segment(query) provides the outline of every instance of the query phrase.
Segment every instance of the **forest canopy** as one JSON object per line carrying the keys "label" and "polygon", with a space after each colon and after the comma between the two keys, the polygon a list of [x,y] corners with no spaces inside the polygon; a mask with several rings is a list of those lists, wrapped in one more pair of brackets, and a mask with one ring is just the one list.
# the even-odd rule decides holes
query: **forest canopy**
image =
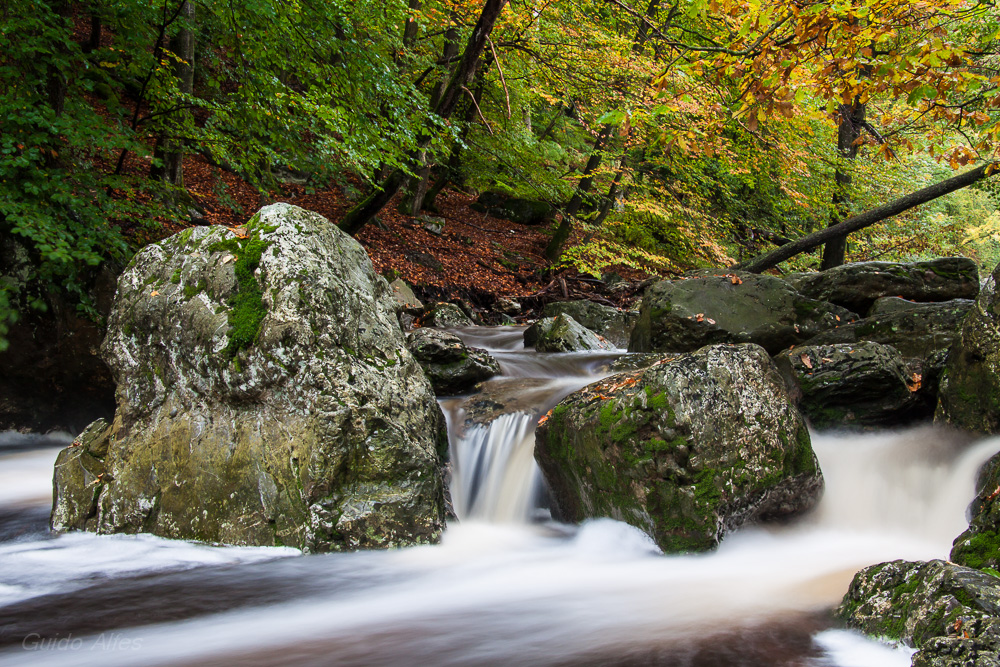
{"label": "forest canopy", "polygon": [[[61,289],[90,309],[84,286],[96,265],[125,260],[136,248],[191,220],[201,197],[185,188],[184,159],[193,156],[250,184],[267,200],[285,174],[304,175],[312,189],[351,182],[367,194],[341,224],[355,233],[398,192],[398,205],[413,216],[433,208],[442,188],[493,191],[554,206],[548,260],[599,276],[608,266],[627,265],[658,273],[741,261],[970,168],[987,167],[975,184],[853,234],[847,246],[790,258],[784,269],[807,269],[847,261],[964,253],[987,265],[1000,260],[999,194],[991,165],[1000,158],[1000,18],[993,2],[965,0],[888,1],[572,0],[387,0],[250,0],[240,3],[205,0],[7,0],[0,9],[0,241],[30,258],[16,274],[0,276],[0,332],[25,309],[44,306],[44,289]],[[221,180],[212,197],[225,206],[228,196]]]}

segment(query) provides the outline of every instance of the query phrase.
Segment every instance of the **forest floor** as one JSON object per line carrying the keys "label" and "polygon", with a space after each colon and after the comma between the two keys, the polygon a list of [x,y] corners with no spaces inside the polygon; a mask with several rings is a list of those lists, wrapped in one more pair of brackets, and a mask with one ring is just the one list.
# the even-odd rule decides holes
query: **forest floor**
{"label": "forest floor", "polygon": [[[417,219],[398,212],[394,200],[355,237],[368,252],[377,272],[391,279],[397,276],[412,286],[420,299],[444,301],[460,299],[487,311],[498,297],[515,298],[529,309],[536,309],[548,301],[587,298],[618,307],[632,307],[637,298],[641,282],[654,276],[626,267],[612,267],[612,272],[624,280],[613,289],[606,283],[568,268],[553,267],[542,255],[553,230],[553,225],[527,226],[472,210],[475,195],[447,189],[436,198],[439,212],[427,215],[444,221],[439,227],[426,224],[426,216]],[[316,212],[333,221],[338,221],[363,191],[356,183],[318,188],[287,182],[266,198],[236,176],[212,166],[199,156],[188,156],[184,162],[185,187],[205,215],[198,223],[236,227],[244,224],[261,205],[283,201]],[[192,223],[171,223],[164,231],[171,234]],[[578,242],[581,232],[577,230],[568,243]]]}

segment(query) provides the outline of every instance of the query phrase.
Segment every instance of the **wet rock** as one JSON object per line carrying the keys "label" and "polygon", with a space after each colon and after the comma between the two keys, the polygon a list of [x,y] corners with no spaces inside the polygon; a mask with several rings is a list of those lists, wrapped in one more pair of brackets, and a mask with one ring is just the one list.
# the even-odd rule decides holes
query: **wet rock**
{"label": "wet rock", "polygon": [[541,319],[526,329],[524,335],[525,347],[533,347],[540,352],[568,352],[598,350],[614,350],[614,345],[583,326],[567,314],[562,314],[555,317],[549,317]]}
{"label": "wet rock", "polygon": [[[921,405],[915,393],[920,383],[912,378],[907,365],[897,350],[892,347],[872,342],[862,342],[854,344],[813,346],[803,345],[780,353],[773,358],[790,388],[790,393],[815,429],[845,426],[887,426],[904,423],[918,416]],[[932,416],[933,407],[924,416]]]}
{"label": "wet rock", "polygon": [[970,523],[968,529],[954,540],[950,558],[955,563],[979,569],[989,568],[1000,572],[1000,492],[1000,454],[996,454],[979,471],[977,482],[977,495],[969,507]]}
{"label": "wet rock", "polygon": [[453,334],[439,330],[427,328],[421,328],[407,334],[406,339],[408,348],[424,369],[437,395],[455,395],[471,390],[474,385],[501,373],[500,364],[487,352],[479,348],[465,346],[459,337]]}
{"label": "wet rock", "polygon": [[662,361],[642,371],[615,375],[568,396],[550,412],[537,431],[535,455],[549,484],[559,517],[570,522],[599,517],[612,517],[646,531],[665,552],[703,551],[714,548],[726,533],[749,522],[794,514],[812,508],[821,493],[822,478],[804,421],[789,398],[780,375],[765,351],[757,345],[718,345]]}
{"label": "wet rock", "polygon": [[997,665],[1000,655],[1000,580],[994,575],[943,561],[913,562],[898,560],[869,567],[857,573],[835,614],[849,626],[870,635],[896,639],[919,649],[911,663],[928,667]]}
{"label": "wet rock", "polygon": [[[111,265],[105,264],[86,275],[78,276],[79,285],[90,299],[94,310],[89,316],[81,312],[75,303],[56,290],[43,290],[33,277],[34,270],[29,254],[21,244],[0,234],[0,284],[6,285],[12,304],[21,312],[18,321],[11,324],[6,336],[10,346],[0,353],[0,429],[36,432],[66,431],[78,434],[87,424],[100,417],[111,419],[114,411],[114,383],[110,372],[98,353],[104,333],[104,319],[110,310],[115,288],[116,273]],[[29,302],[37,300],[45,306],[44,310],[30,307]]]}
{"label": "wet rock", "polygon": [[818,273],[791,274],[785,278],[796,290],[809,297],[831,302],[858,313],[867,313],[877,299],[888,296],[895,296],[914,301],[944,301],[957,298],[974,299],[979,291],[978,269],[974,261],[963,257],[946,257],[932,260],[911,263],[869,262],[847,264]]}
{"label": "wet rock", "polygon": [[588,300],[552,302],[545,305],[542,312],[544,317],[553,317],[563,314],[568,315],[585,327],[605,338],[616,346],[622,348],[627,347],[631,330],[638,316],[635,312],[623,311]]}
{"label": "wet rock", "polygon": [[632,332],[628,350],[632,352],[678,352],[695,350],[705,345],[721,343],[757,343],[772,354],[808,339],[822,331],[859,318],[856,314],[829,303],[801,296],[782,280],[771,276],[735,272],[724,275],[698,275],[685,279],[657,282],[647,290],[642,301],[637,322]]}
{"label": "wet rock", "polygon": [[952,348],[939,389],[939,401],[934,419],[972,432],[989,433],[1000,433],[1000,300],[997,289],[997,282],[1000,277],[1000,265],[998,265],[984,283],[982,290],[962,323],[960,332]]}
{"label": "wet rock", "polygon": [[486,426],[504,414],[519,413],[538,415],[550,406],[545,406],[545,401],[552,393],[552,381],[540,378],[495,378],[482,384],[477,393],[462,401],[460,407],[465,426],[476,425]]}
{"label": "wet rock", "polygon": [[424,306],[416,296],[410,286],[401,279],[398,278],[389,283],[396,305],[397,311],[413,313],[423,310]]}
{"label": "wet rock", "polygon": [[921,302],[914,301],[897,297],[881,297],[876,299],[872,306],[867,313],[867,317],[893,312],[908,310],[922,305]]}
{"label": "wet rock", "polygon": [[623,355],[610,363],[607,368],[609,373],[617,373],[642,370],[656,363],[665,359],[670,360],[677,356],[663,353],[632,353]]}
{"label": "wet rock", "polygon": [[494,304],[494,309],[503,315],[512,316],[520,314],[522,307],[520,303],[517,300],[505,297],[499,297]]}
{"label": "wet rock", "polygon": [[426,327],[445,328],[466,326],[470,326],[474,324],[470,317],[456,304],[443,302],[439,302],[430,307],[421,319],[422,326]]}
{"label": "wet rock", "polygon": [[244,238],[220,227],[190,229],[140,251],[121,277],[102,352],[117,381],[117,409],[103,457],[94,445],[71,448],[60,455],[53,523],[55,530],[85,529],[100,532],[150,532],[161,536],[236,544],[287,545],[315,551],[381,548],[435,541],[444,527],[443,460],[447,446],[442,415],[422,370],[405,347],[388,284],[375,273],[361,246],[320,216],[284,203],[263,208],[247,225]]}

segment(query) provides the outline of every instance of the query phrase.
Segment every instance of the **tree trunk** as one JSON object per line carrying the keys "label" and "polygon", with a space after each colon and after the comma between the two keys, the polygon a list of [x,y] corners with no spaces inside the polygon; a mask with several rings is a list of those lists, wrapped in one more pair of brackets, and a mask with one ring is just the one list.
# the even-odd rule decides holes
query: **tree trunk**
{"label": "tree trunk", "polygon": [[934,184],[889,203],[853,217],[838,224],[808,235],[749,261],[735,265],[729,268],[757,273],[764,271],[791,257],[816,247],[836,237],[841,237],[887,219],[912,208],[973,184],[991,175],[990,171],[996,171],[1000,163],[989,163],[959,175]]}
{"label": "tree trunk", "polygon": [[[849,216],[849,187],[853,180],[849,169],[844,169],[842,160],[855,160],[858,153],[858,145],[857,141],[860,137],[866,114],[866,105],[855,100],[853,106],[841,105],[839,109],[840,119],[838,127],[838,163],[835,173],[836,188],[833,201],[835,209],[829,226],[834,226]],[[842,265],[846,260],[847,236],[842,236],[831,240],[825,244],[821,269],[824,270]]]}
{"label": "tree trunk", "polygon": [[[463,91],[474,77],[479,59],[486,46],[487,40],[507,0],[487,0],[466,46],[463,56],[438,104],[434,112],[442,118],[447,119],[454,110]],[[404,174],[397,169],[385,180],[380,188],[376,190],[345,214],[338,226],[349,234],[354,235],[378,213],[398,192],[405,180]]]}
{"label": "tree trunk", "polygon": [[[185,0],[179,14],[183,22],[177,34],[171,41],[170,48],[181,60],[175,63],[174,72],[178,80],[178,89],[181,94],[193,95],[195,46],[193,28],[195,17],[195,6],[193,0]],[[154,152],[154,158],[158,158],[161,163],[159,167],[154,166],[151,170],[151,175],[175,186],[183,187],[183,141],[170,133],[182,124],[182,118],[188,112],[178,111],[171,114],[174,118],[172,124],[168,118],[168,126],[158,140]]]}
{"label": "tree trunk", "polygon": [[563,248],[572,228],[572,221],[584,201],[584,197],[591,189],[593,182],[593,172],[599,167],[602,157],[601,148],[611,134],[612,129],[611,125],[605,125],[595,141],[581,180],[573,196],[564,209],[561,222],[545,250],[545,257],[551,262],[557,262],[562,253]]}

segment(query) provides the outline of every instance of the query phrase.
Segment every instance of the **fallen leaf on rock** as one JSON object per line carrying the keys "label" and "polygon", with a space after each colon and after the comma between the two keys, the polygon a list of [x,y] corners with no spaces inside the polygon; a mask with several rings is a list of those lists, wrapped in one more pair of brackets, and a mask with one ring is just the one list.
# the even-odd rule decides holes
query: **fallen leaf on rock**
{"label": "fallen leaf on rock", "polygon": [[804,365],[808,368],[812,369],[813,365],[808,355],[803,353],[800,357],[800,359]]}

